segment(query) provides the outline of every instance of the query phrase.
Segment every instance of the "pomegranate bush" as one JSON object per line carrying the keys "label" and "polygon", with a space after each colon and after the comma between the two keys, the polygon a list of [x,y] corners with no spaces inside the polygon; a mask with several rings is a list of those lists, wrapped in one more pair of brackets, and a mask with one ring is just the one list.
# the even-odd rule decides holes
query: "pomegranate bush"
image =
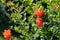
{"label": "pomegranate bush", "polygon": [[[4,39],[7,40],[11,40],[9,39],[14,40],[60,40],[60,0],[39,0],[41,1],[37,0],[0,0],[0,35],[3,36]],[[9,32],[10,31],[12,32]]]}

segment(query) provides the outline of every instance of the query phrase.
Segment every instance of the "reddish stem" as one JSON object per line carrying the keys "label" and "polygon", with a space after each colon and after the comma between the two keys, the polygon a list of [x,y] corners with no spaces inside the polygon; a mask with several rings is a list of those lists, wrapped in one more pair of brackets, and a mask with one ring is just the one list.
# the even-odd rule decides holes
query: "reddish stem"
{"label": "reddish stem", "polygon": [[5,39],[8,40],[10,39]]}

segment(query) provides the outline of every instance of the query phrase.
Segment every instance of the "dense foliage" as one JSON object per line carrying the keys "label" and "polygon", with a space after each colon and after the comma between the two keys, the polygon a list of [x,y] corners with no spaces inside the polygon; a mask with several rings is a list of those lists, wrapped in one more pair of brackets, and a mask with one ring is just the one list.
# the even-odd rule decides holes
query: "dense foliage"
{"label": "dense foliage", "polygon": [[[8,30],[6,29],[10,29],[12,34],[12,38],[10,39],[15,40],[20,40],[18,39],[23,40],[60,40],[60,0],[0,0],[0,36],[3,36],[2,33],[5,29]],[[43,20],[44,21],[41,20],[42,18]],[[39,27],[40,25],[41,27],[42,28]],[[3,40],[5,39],[0,39]]]}

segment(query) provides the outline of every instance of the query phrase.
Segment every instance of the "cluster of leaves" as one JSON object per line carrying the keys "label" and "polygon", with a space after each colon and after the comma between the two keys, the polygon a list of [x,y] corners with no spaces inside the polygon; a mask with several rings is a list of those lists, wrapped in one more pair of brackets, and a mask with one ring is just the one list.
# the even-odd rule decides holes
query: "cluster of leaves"
{"label": "cluster of leaves", "polygon": [[[18,36],[21,40],[25,40],[23,39],[28,40],[41,40],[39,39],[48,40],[60,40],[60,8],[59,4],[60,6],[60,1],[58,0],[39,0],[41,1],[37,0],[0,0],[0,30],[2,30],[10,28],[12,31],[13,36],[15,33],[15,36]],[[38,28],[35,22],[35,20],[37,19],[33,18],[35,8],[36,10],[38,8],[39,10],[39,8],[44,10],[45,12],[45,16],[43,17],[44,21],[44,23],[43,28],[39,29],[41,28]],[[58,8],[56,9],[55,10],[54,5],[58,5]],[[2,31],[1,32],[2,34]]]}

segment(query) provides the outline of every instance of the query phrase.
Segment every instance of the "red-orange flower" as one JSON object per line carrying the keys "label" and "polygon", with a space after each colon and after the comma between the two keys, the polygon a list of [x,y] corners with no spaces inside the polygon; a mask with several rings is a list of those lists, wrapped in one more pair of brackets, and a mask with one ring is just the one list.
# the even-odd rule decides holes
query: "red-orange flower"
{"label": "red-orange flower", "polygon": [[38,17],[43,17],[45,13],[44,10],[38,9],[35,10],[35,15]]}
{"label": "red-orange flower", "polygon": [[4,30],[3,35],[6,40],[8,40],[12,37],[11,30],[9,28],[8,30]]}
{"label": "red-orange flower", "polygon": [[38,19],[36,19],[36,23],[38,27],[38,28],[42,28],[43,24],[43,19],[36,18]]}
{"label": "red-orange flower", "polygon": [[58,5],[56,3],[54,6],[54,9],[58,9]]}

